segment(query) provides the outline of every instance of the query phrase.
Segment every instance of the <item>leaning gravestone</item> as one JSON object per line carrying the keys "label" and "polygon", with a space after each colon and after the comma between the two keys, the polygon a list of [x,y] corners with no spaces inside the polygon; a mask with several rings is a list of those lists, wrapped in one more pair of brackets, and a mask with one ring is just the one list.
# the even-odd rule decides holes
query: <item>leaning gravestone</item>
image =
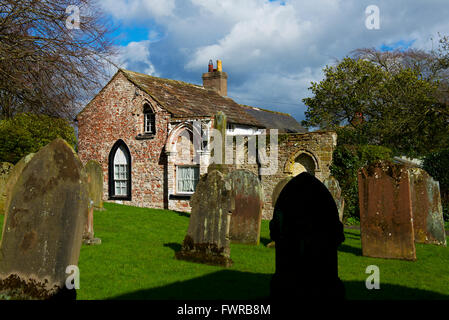
{"label": "leaning gravestone", "polygon": [[230,258],[230,238],[229,233],[232,210],[231,186],[222,173],[216,170],[201,177],[191,201],[192,208],[188,230],[181,251],[176,253],[176,258],[189,261],[228,267],[232,265],[232,261]]}
{"label": "leaning gravestone", "polygon": [[230,225],[230,238],[233,243],[251,244],[258,245],[260,240],[260,233],[262,214],[263,200],[263,193],[261,184],[257,176],[253,173],[249,171],[240,169],[231,172],[226,176],[226,180],[229,180],[232,191],[232,197],[234,204],[234,209],[232,213]]}
{"label": "leaning gravestone", "polygon": [[94,208],[102,210],[103,206],[103,171],[101,165],[97,162],[92,160],[87,162],[83,169],[83,171],[87,178],[87,182],[89,198],[89,209],[87,222],[83,234],[83,244],[90,245],[101,244],[101,239],[94,237]]}
{"label": "leaning gravestone", "polygon": [[338,263],[337,248],[344,240],[343,226],[338,217],[338,211],[334,200],[327,187],[311,174],[303,172],[289,181],[282,190],[274,207],[273,218],[270,222],[270,235],[275,244],[275,271],[271,283],[271,297],[277,299],[297,300],[302,299],[319,299],[323,298],[336,299],[344,298],[344,286],[338,276]]}
{"label": "leaning gravestone", "polygon": [[432,178],[427,172],[419,168],[409,168],[412,203],[413,222],[415,242],[421,243],[434,244],[446,246],[446,237],[444,225],[440,192],[439,183]]}
{"label": "leaning gravestone", "polygon": [[33,156],[20,175],[14,185],[4,223],[4,232],[0,247],[0,296],[13,299],[33,299],[72,298],[76,297],[76,290],[68,290],[65,286],[67,277],[66,270],[69,266],[77,266],[79,257],[83,230],[87,216],[88,196],[86,184],[86,178],[82,173],[82,164],[71,147],[63,139],[56,139]]}
{"label": "leaning gravestone", "polygon": [[6,186],[8,178],[14,166],[13,164],[6,162],[0,162],[0,214],[4,214],[6,198]]}
{"label": "leaning gravestone", "polygon": [[337,180],[332,176],[329,176],[328,178],[323,181],[324,185],[328,188],[334,199],[339,213],[339,217],[340,221],[343,221],[344,205],[344,199],[342,195],[342,191]]}
{"label": "leaning gravestone", "polygon": [[402,165],[390,163],[386,161],[378,161],[358,171],[358,179],[362,251],[364,256],[383,258],[392,258],[408,260],[416,260],[410,186],[410,180],[408,167]]}

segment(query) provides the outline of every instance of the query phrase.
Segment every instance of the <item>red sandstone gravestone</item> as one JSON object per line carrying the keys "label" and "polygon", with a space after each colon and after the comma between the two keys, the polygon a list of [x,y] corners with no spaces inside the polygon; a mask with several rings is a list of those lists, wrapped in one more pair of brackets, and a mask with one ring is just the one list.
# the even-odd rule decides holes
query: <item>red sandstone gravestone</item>
{"label": "red sandstone gravestone", "polygon": [[59,296],[65,292],[65,283],[68,276],[66,272],[67,267],[78,265],[83,230],[87,216],[88,196],[86,184],[86,178],[81,171],[83,166],[72,148],[63,139],[56,139],[33,156],[30,161],[26,164],[13,187],[7,213],[4,222],[4,231],[0,246],[0,295],[16,299],[46,299]]}
{"label": "red sandstone gravestone", "polygon": [[359,196],[361,231],[362,251],[364,256],[383,258],[392,258],[410,260],[416,260],[410,188],[409,172],[407,167],[386,162],[379,161],[359,170],[358,177]]}
{"label": "red sandstone gravestone", "polygon": [[409,168],[411,191],[414,233],[416,242],[421,243],[434,244],[446,246],[446,237],[442,209],[439,183],[433,179],[427,172],[419,168]]}
{"label": "red sandstone gravestone", "polygon": [[236,243],[251,244],[258,245],[260,240],[260,233],[263,202],[263,193],[261,184],[258,178],[254,173],[244,170],[234,170],[226,176],[226,180],[230,181],[232,192],[232,196],[234,203],[234,207],[231,218],[230,227],[230,236],[231,242]]}

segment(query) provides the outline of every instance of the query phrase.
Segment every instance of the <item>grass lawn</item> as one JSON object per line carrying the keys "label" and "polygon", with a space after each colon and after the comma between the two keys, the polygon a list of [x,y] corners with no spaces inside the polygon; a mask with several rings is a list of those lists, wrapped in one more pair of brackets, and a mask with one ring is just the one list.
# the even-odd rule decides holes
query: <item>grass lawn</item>
{"label": "grass lawn", "polygon": [[[274,262],[274,249],[266,248],[265,244],[269,242],[269,234],[268,221],[262,221],[261,242],[259,246],[231,244],[231,257],[235,264],[229,269],[181,261],[174,259],[175,251],[179,250],[187,229],[189,220],[188,215],[171,211],[137,208],[106,203],[106,211],[95,212],[95,235],[103,240],[100,246],[82,246],[79,264],[81,276],[80,281],[81,287],[78,291],[78,299],[243,299],[266,298],[269,293],[269,281],[275,269]],[[449,299],[449,248],[417,244],[417,262],[369,258],[361,256],[360,234],[358,230],[345,229],[346,240],[339,249],[339,274],[345,285],[348,299]],[[368,265],[377,265],[380,269],[380,290],[366,290],[365,281],[368,276],[365,272]],[[0,216],[0,226],[4,217]]]}

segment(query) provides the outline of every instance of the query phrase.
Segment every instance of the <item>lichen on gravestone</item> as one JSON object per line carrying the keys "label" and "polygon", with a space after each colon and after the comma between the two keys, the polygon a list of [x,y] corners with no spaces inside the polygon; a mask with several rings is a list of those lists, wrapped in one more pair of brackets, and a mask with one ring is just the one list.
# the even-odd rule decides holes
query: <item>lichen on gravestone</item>
{"label": "lichen on gravestone", "polygon": [[22,169],[13,185],[5,218],[3,235],[0,245],[0,294],[11,296],[14,299],[45,299],[64,296],[73,298],[74,289],[66,294],[65,282],[67,277],[66,268],[70,266],[76,266],[78,262],[83,232],[87,217],[88,196],[86,175],[82,173],[82,165],[73,149],[63,139],[56,139],[36,153]]}

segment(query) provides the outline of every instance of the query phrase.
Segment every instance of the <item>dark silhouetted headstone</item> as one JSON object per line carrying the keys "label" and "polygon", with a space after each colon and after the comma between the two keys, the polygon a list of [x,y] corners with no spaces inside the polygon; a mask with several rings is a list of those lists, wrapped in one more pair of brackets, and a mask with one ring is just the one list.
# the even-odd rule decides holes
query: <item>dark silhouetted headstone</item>
{"label": "dark silhouetted headstone", "polygon": [[67,290],[66,285],[68,274],[66,274],[67,267],[78,265],[83,230],[86,222],[88,209],[88,197],[86,177],[82,174],[82,164],[71,147],[63,139],[56,139],[33,156],[25,167],[14,185],[4,223],[4,231],[0,247],[0,295],[16,299],[35,299],[72,298],[76,297],[76,290]]}
{"label": "dark silhouetted headstone", "polygon": [[230,236],[231,242],[236,243],[251,244],[258,245],[260,240],[260,231],[262,215],[263,199],[263,193],[261,184],[257,176],[252,172],[245,170],[234,170],[225,177],[231,183],[232,195],[234,203],[234,209],[232,212],[230,227]]}
{"label": "dark silhouetted headstone", "polygon": [[337,248],[344,240],[343,226],[338,217],[338,211],[334,200],[327,187],[311,174],[304,172],[289,181],[282,190],[276,202],[272,221],[270,223],[270,231],[271,239],[275,241],[276,257],[276,271],[271,282],[271,297],[277,299],[301,301],[297,299],[333,298],[337,299],[344,298],[344,286],[338,276],[338,265]]}
{"label": "dark silhouetted headstone", "polygon": [[434,244],[446,246],[446,236],[445,232],[440,192],[439,183],[432,178],[427,172],[419,168],[409,168],[410,176],[411,198],[412,202],[413,224],[415,238],[415,242],[421,243]]}
{"label": "dark silhouetted headstone", "polygon": [[333,197],[338,209],[340,222],[341,221],[343,221],[344,205],[344,199],[342,195],[342,191],[337,180],[332,176],[330,176],[323,181],[324,185],[328,188]]}
{"label": "dark silhouetted headstone", "polygon": [[361,234],[362,248],[362,252],[364,256],[383,258],[392,258],[408,260],[416,260],[410,186],[410,179],[408,167],[402,165],[390,163],[386,161],[379,161],[359,170],[358,177]]}
{"label": "dark silhouetted headstone", "polygon": [[195,192],[191,199],[191,205],[192,207],[188,231],[183,243],[182,250],[176,253],[176,258],[195,262],[228,267],[232,265],[232,261],[230,258],[230,239],[229,234],[231,215],[233,210],[231,196],[231,184],[227,181],[222,173],[216,170],[202,176],[196,187]]}
{"label": "dark silhouetted headstone", "polygon": [[0,214],[4,214],[6,198],[6,186],[8,178],[14,166],[13,164],[6,162],[0,162]]}
{"label": "dark silhouetted headstone", "polygon": [[87,178],[87,182],[89,198],[89,209],[87,222],[83,234],[83,243],[87,245],[94,245],[101,244],[101,239],[94,237],[94,209],[100,210],[103,209],[103,173],[101,165],[97,162],[92,160],[87,162],[83,169],[84,172]]}

